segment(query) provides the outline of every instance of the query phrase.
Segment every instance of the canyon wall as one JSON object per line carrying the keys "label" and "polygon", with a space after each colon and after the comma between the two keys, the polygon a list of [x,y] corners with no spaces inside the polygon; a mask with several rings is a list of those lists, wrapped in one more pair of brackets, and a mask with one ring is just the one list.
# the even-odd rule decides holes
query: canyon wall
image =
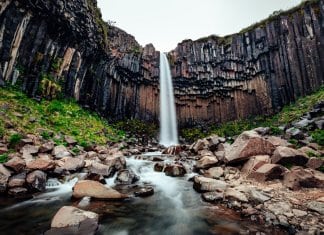
{"label": "canyon wall", "polygon": [[[58,0],[54,2],[49,0],[0,0],[0,83],[11,83],[22,88],[28,94],[34,97],[40,95],[40,84],[43,79],[49,79],[61,85],[63,93],[66,97],[74,97],[82,105],[96,111],[105,117],[115,120],[127,118],[137,118],[147,121],[156,122],[159,117],[159,52],[151,45],[141,47],[132,36],[121,30],[102,21],[100,12],[96,6],[96,0]],[[253,26],[243,32],[223,38],[212,36],[194,41],[186,40],[178,44],[175,50],[171,51],[168,55],[171,66],[175,91],[178,121],[181,126],[221,122],[263,114],[271,114],[298,97],[308,94],[323,85],[324,75],[324,0],[317,0]]]}

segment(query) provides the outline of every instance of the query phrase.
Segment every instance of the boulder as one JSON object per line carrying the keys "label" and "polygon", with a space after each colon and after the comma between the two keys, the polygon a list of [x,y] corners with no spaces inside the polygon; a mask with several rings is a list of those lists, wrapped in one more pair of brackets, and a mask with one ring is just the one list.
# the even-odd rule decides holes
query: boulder
{"label": "boulder", "polygon": [[167,148],[162,151],[162,154],[173,155],[178,155],[182,150],[180,145],[174,145],[176,146],[171,146]]}
{"label": "boulder", "polygon": [[157,162],[154,166],[154,171],[161,172],[164,170],[165,164],[162,162]]}
{"label": "boulder", "polygon": [[183,165],[177,164],[167,164],[164,169],[164,171],[167,176],[178,177],[184,176],[186,174],[186,170]]}
{"label": "boulder", "polygon": [[76,145],[77,143],[77,142],[73,137],[69,136],[65,136],[65,140],[68,145]]}
{"label": "boulder", "polygon": [[71,195],[75,198],[78,198],[89,197],[101,200],[119,200],[127,198],[127,195],[122,194],[115,190],[105,186],[97,181],[83,180],[76,183],[73,189],[73,194]]}
{"label": "boulder", "polygon": [[268,164],[264,164],[255,171],[251,173],[246,177],[252,179],[253,179],[259,182],[262,182],[277,179],[282,179],[283,177],[288,171],[286,168],[280,165],[274,164],[270,164],[266,163]]}
{"label": "boulder", "polygon": [[322,167],[323,165],[324,167],[324,160],[323,158],[311,157],[308,161],[306,165],[306,167],[313,169],[318,169]]}
{"label": "boulder", "polygon": [[117,177],[115,180],[115,183],[118,184],[125,184],[127,185],[132,184],[138,181],[139,179],[139,177],[131,170],[126,169],[118,172]]}
{"label": "boulder", "polygon": [[224,196],[224,193],[222,192],[218,192],[214,191],[216,192],[207,192],[202,194],[202,197],[204,201],[211,202],[216,202],[222,200],[223,200]]}
{"label": "boulder", "polygon": [[243,161],[248,160],[251,156],[262,155],[272,155],[272,154],[275,149],[274,145],[270,142],[263,138],[258,134],[254,131],[245,131],[240,135],[230,147],[230,148],[226,149],[224,162],[229,163],[234,163]]}
{"label": "boulder", "polygon": [[224,193],[224,197],[229,200],[236,200],[242,202],[248,202],[248,199],[245,194],[235,189],[231,188],[227,188]]}
{"label": "boulder", "polygon": [[86,211],[70,206],[64,206],[57,212],[52,220],[51,225],[51,229],[46,232],[45,231],[45,235],[60,235],[58,234],[67,235],[88,235],[95,234],[98,228],[98,221],[99,217],[98,214],[92,212]]}
{"label": "boulder", "polygon": [[279,137],[274,136],[270,136],[266,138],[267,140],[268,141],[274,145],[275,147],[280,146],[288,147],[293,145],[291,144],[286,140]]}
{"label": "boulder", "polygon": [[293,190],[298,190],[301,188],[324,188],[324,174],[318,171],[317,171],[310,169],[304,169],[300,167],[293,167],[290,172],[285,175],[284,178],[284,182],[283,180],[284,185]]}
{"label": "boulder", "polygon": [[40,159],[36,159],[28,162],[27,163],[26,167],[29,169],[33,170],[37,170],[46,171],[51,170],[55,168],[55,162],[51,160]]}
{"label": "boulder", "polygon": [[270,163],[270,156],[266,155],[259,155],[257,156],[251,157],[244,165],[241,171],[242,174],[244,175],[248,175],[255,171],[264,164],[269,163]]}
{"label": "boulder", "polygon": [[123,156],[121,152],[118,152],[111,156],[105,159],[104,164],[110,166],[112,168],[112,172],[114,173],[118,171],[126,168],[126,160],[124,156]]}
{"label": "boulder", "polygon": [[288,138],[293,138],[297,140],[301,140],[305,138],[305,136],[303,132],[299,129],[294,127],[291,128],[286,130],[286,134]]}
{"label": "boulder", "polygon": [[312,211],[315,211],[321,214],[322,215],[324,215],[324,202],[314,201],[309,202],[307,204],[307,208]]}
{"label": "boulder", "polygon": [[95,174],[103,176],[107,176],[107,177],[113,174],[112,169],[112,167],[107,165],[105,165],[101,163],[96,162],[92,162],[90,166],[88,167],[89,171],[91,174]]}
{"label": "boulder", "polygon": [[62,169],[69,171],[76,171],[84,167],[85,166],[85,162],[83,158],[81,157],[65,157],[61,159],[58,164]]}
{"label": "boulder", "polygon": [[42,192],[45,191],[46,187],[46,181],[47,175],[43,172],[39,170],[37,170],[28,174],[26,180],[30,188],[33,190]]}
{"label": "boulder", "polygon": [[26,181],[26,173],[24,172],[25,173],[21,173],[17,175],[12,176],[9,178],[8,185],[9,188],[17,187],[21,187],[24,186],[24,185]]}
{"label": "boulder", "polygon": [[309,158],[302,152],[298,150],[292,148],[280,146],[278,146],[274,152],[272,157],[271,158],[271,162],[275,164],[287,165],[287,164],[303,166],[304,165],[308,162]]}
{"label": "boulder", "polygon": [[218,163],[218,159],[214,156],[205,156],[203,157],[197,161],[195,167],[199,169],[206,169],[216,165]]}
{"label": "boulder", "polygon": [[206,140],[208,139],[200,139],[198,140],[189,147],[189,148],[192,152],[197,153],[202,150],[205,149],[207,149],[209,144],[210,143]]}
{"label": "boulder", "polygon": [[52,152],[52,156],[53,155],[56,157],[54,158],[60,159],[64,157],[70,157],[72,156],[70,152],[69,152],[65,146],[61,145],[57,146],[55,146]]}
{"label": "boulder", "polygon": [[4,193],[6,191],[9,178],[11,176],[11,172],[2,164],[0,164],[0,193]]}
{"label": "boulder", "polygon": [[144,187],[140,188],[141,189],[135,191],[134,194],[137,197],[146,197],[150,196],[154,194],[154,190],[153,187]]}
{"label": "boulder", "polygon": [[47,142],[41,145],[39,149],[40,154],[41,153],[45,153],[50,152],[54,149],[55,144],[54,146],[54,142],[50,141],[48,142]]}
{"label": "boulder", "polygon": [[37,146],[26,144],[28,145],[24,145],[20,151],[23,154],[29,154],[34,155],[38,153],[39,151],[39,146]]}
{"label": "boulder", "polygon": [[227,187],[227,183],[223,181],[209,178],[204,177],[200,176],[195,176],[194,178],[194,182],[193,186],[196,191],[201,192],[222,191],[224,191]]}
{"label": "boulder", "polygon": [[263,203],[271,199],[270,197],[261,191],[257,190],[252,188],[252,189],[249,190],[249,199],[254,202],[257,203]]}
{"label": "boulder", "polygon": [[211,168],[206,171],[205,170],[204,177],[218,179],[224,175],[224,171],[222,167],[215,167]]}
{"label": "boulder", "polygon": [[16,156],[14,157],[7,162],[3,164],[5,165],[5,166],[15,171],[16,172],[20,172],[25,168],[26,164],[25,160],[24,160],[19,157]]}
{"label": "boulder", "polygon": [[25,195],[28,191],[26,188],[22,187],[13,187],[15,188],[10,188],[8,191],[8,195],[15,197],[20,197]]}

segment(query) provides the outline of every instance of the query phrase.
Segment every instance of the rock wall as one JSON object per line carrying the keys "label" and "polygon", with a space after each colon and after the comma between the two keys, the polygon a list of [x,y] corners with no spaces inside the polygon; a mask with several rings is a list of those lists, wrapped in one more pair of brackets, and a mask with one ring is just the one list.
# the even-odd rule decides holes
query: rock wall
{"label": "rock wall", "polygon": [[174,81],[178,117],[182,124],[216,123],[248,117],[261,114],[270,114],[278,110],[284,105],[319,88],[324,82],[324,0],[310,3],[262,22],[243,32],[222,38],[216,36],[212,36],[195,41],[187,40],[180,43],[169,55],[172,66],[172,70]]}
{"label": "rock wall", "polygon": [[[0,83],[5,82],[19,85],[29,96],[39,96],[41,79],[48,78],[60,84],[66,97],[74,97],[84,106],[88,107],[111,119],[136,118],[148,121],[157,121],[159,116],[159,54],[152,45],[141,47],[132,36],[121,30],[102,21],[100,12],[96,6],[96,0],[58,0],[54,2],[49,0],[1,0],[0,5]],[[324,64],[324,0],[312,0],[312,2],[252,27],[244,32],[222,38],[214,36],[194,41],[186,40],[180,43],[169,55],[174,82],[178,119],[181,126],[203,123],[217,123],[260,114],[270,114],[280,109],[283,105],[311,92],[323,84]]]}

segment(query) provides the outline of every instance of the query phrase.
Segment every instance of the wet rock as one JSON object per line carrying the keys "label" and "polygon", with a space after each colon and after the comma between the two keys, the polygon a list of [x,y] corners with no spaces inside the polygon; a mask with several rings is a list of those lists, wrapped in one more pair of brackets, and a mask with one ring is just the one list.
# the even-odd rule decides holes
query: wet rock
{"label": "wet rock", "polygon": [[119,200],[127,198],[127,195],[122,194],[115,190],[105,186],[97,181],[83,180],[76,183],[73,189],[73,194],[71,195],[75,198],[78,198],[89,197],[101,200]]}
{"label": "wet rock", "polygon": [[300,167],[293,167],[290,172],[285,175],[284,178],[284,182],[283,180],[284,185],[293,190],[297,190],[303,187],[308,188],[324,188],[324,174],[320,172],[310,169],[304,169]]}
{"label": "wet rock", "polygon": [[204,177],[218,179],[224,175],[224,171],[222,167],[215,167],[211,168],[206,171],[205,170]]}
{"label": "wet rock", "polygon": [[322,167],[323,165],[324,167],[324,159],[315,157],[313,157],[309,159],[306,165],[306,167],[313,169],[318,169]]}
{"label": "wet rock", "polygon": [[10,176],[11,176],[11,172],[2,164],[0,164],[0,193],[4,193],[5,192],[7,188],[7,184]]}
{"label": "wet rock", "polygon": [[65,157],[60,160],[58,164],[63,170],[72,171],[76,171],[84,167],[85,166],[85,162],[83,158],[81,157]]}
{"label": "wet rock", "polygon": [[46,181],[47,175],[43,172],[39,170],[37,170],[28,174],[26,180],[29,186],[32,190],[35,190],[41,192],[45,191],[46,187]]}
{"label": "wet rock", "polygon": [[194,178],[194,182],[193,186],[196,191],[201,192],[221,191],[223,191],[226,189],[227,185],[227,183],[223,181],[209,178],[204,177],[200,176],[195,176]]}
{"label": "wet rock", "polygon": [[267,155],[259,155],[257,156],[251,157],[244,165],[241,171],[242,174],[244,175],[248,175],[257,170],[258,168],[267,163],[270,163],[270,157]]}
{"label": "wet rock", "polygon": [[118,172],[117,177],[115,181],[116,184],[126,184],[126,185],[135,183],[136,182],[140,179],[139,176],[138,176],[131,170],[125,169],[127,170],[122,170]]}
{"label": "wet rock", "polygon": [[55,168],[55,162],[51,160],[37,159],[36,160],[28,161],[26,165],[27,168],[33,170],[37,170],[46,171],[51,170]]}
{"label": "wet rock", "polygon": [[322,215],[324,215],[324,202],[314,201],[309,202],[307,204],[307,208],[310,210],[315,211],[321,214]]}
{"label": "wet rock", "polygon": [[77,142],[73,137],[69,136],[65,136],[65,138],[64,138],[67,144],[70,145],[76,145],[77,143]]}
{"label": "wet rock", "polygon": [[114,156],[106,158],[104,162],[104,164],[111,167],[113,173],[115,172],[126,168],[126,160],[124,156],[123,156],[121,152],[119,152],[114,155]]}
{"label": "wet rock", "polygon": [[262,182],[277,179],[281,179],[285,175],[288,170],[284,167],[280,165],[274,164],[263,164],[262,166],[258,168],[258,169],[247,176],[248,178],[253,179],[257,181]]}
{"label": "wet rock", "polygon": [[205,192],[207,193],[203,193],[202,196],[203,200],[209,202],[215,202],[223,200],[224,196],[223,192]]}
{"label": "wet rock", "polygon": [[3,164],[5,165],[5,166],[15,171],[16,172],[20,172],[25,168],[26,164],[25,160],[21,159],[22,158],[15,156],[17,157],[14,157],[7,162]]}
{"label": "wet rock", "polygon": [[152,187],[144,187],[140,188],[141,189],[135,191],[134,194],[137,197],[146,197],[150,196],[154,194],[154,188]]}
{"label": "wet rock", "polygon": [[20,173],[22,174],[15,175],[10,177],[8,183],[8,187],[11,188],[16,187],[20,187],[24,186],[24,185],[26,181],[26,173]]}
{"label": "wet rock", "polygon": [[52,220],[51,225],[51,229],[46,232],[45,235],[60,235],[58,234],[67,235],[88,235],[95,234],[98,228],[98,223],[99,215],[95,213],[87,211],[82,210],[71,206],[64,206],[57,212]]}
{"label": "wet rock", "polygon": [[13,187],[15,188],[10,188],[8,191],[8,195],[15,197],[20,197],[25,195],[28,191],[26,188],[22,187]]}
{"label": "wet rock", "polygon": [[276,148],[271,159],[272,163],[276,164],[280,164],[285,165],[290,164],[302,166],[306,164],[308,162],[309,158],[302,152],[298,150],[292,149],[293,148],[279,146],[279,147]]}
{"label": "wet rock", "polygon": [[91,166],[88,167],[88,169],[91,174],[95,174],[103,176],[107,176],[107,177],[113,174],[112,169],[112,167],[107,165],[105,165],[101,163],[96,162],[92,162]]}
{"label": "wet rock", "polygon": [[162,151],[162,154],[173,155],[178,155],[182,150],[180,145],[175,145],[177,146],[171,146],[167,148]]}
{"label": "wet rock", "polygon": [[239,136],[231,146],[231,147],[226,150],[225,155],[225,159],[224,159],[226,163],[233,163],[248,160],[250,157],[260,155],[271,155],[275,149],[274,145],[268,141],[263,138],[258,134],[254,131],[245,131]]}
{"label": "wet rock", "polygon": [[206,169],[216,165],[218,163],[218,159],[214,156],[203,156],[202,158],[197,161],[195,167],[199,169]]}
{"label": "wet rock", "polygon": [[248,199],[244,193],[240,192],[239,191],[232,188],[227,188],[225,191],[224,195],[227,200],[236,200],[242,202],[248,202]]}
{"label": "wet rock", "polygon": [[155,164],[154,167],[154,171],[161,172],[164,170],[165,164],[163,162],[159,162]]}
{"label": "wet rock", "polygon": [[186,170],[183,165],[177,164],[170,164],[172,165],[167,164],[164,169],[164,171],[167,176],[178,177],[184,176],[186,174]]}
{"label": "wet rock", "polygon": [[54,158],[60,159],[64,157],[70,157],[72,156],[70,152],[69,152],[65,146],[61,145],[57,146],[55,146],[52,152],[52,156],[53,155],[56,157]]}
{"label": "wet rock", "polygon": [[54,142],[50,141],[48,142],[47,142],[41,145],[39,149],[40,154],[41,153],[45,153],[50,152],[54,149]]}

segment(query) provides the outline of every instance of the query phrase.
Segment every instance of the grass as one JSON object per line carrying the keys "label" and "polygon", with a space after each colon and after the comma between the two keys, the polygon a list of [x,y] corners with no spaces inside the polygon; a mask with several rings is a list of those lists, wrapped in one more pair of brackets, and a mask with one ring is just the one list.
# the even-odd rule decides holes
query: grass
{"label": "grass", "polygon": [[[55,100],[49,101],[45,100],[38,102],[29,98],[23,93],[12,88],[0,88],[0,133],[8,139],[10,143],[15,144],[20,137],[16,135],[10,135],[9,131],[4,128],[4,123],[10,121],[13,125],[15,130],[22,134],[36,134],[40,135],[45,139],[52,139],[59,144],[65,144],[64,135],[72,136],[81,144],[85,146],[93,143],[100,144],[105,144],[108,142],[117,142],[124,138],[124,133],[118,131],[110,126],[107,121],[101,118],[96,114],[81,108],[74,100]],[[17,113],[23,114],[23,117],[17,117]],[[60,138],[54,138],[57,134]],[[31,118],[35,120],[31,122]]]}
{"label": "grass", "polygon": [[[310,110],[315,104],[324,99],[324,87],[321,87],[319,90],[311,95],[301,98],[299,98],[296,102],[286,106],[277,114],[273,116],[269,117],[260,116],[248,119],[234,121],[212,126],[206,131],[196,128],[189,129],[185,129],[181,130],[181,135],[188,141],[194,141],[199,138],[205,137],[211,134],[216,134],[220,136],[226,137],[230,137],[238,135],[244,131],[247,130],[253,129],[260,126],[265,127],[270,127],[271,134],[276,135],[282,134],[282,130],[279,129],[279,126],[287,124],[297,120]],[[321,145],[324,145],[324,130],[316,130],[310,132],[315,142]]]}
{"label": "grass", "polygon": [[8,161],[8,154],[1,154],[0,157],[0,163],[4,163]]}

